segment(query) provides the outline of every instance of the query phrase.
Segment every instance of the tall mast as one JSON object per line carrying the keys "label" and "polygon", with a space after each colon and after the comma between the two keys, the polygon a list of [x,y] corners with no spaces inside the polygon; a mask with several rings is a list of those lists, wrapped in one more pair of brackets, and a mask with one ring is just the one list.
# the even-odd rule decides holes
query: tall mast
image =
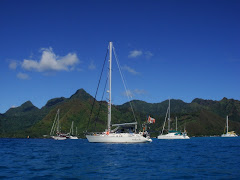
{"label": "tall mast", "polygon": [[108,124],[107,129],[110,133],[111,116],[111,103],[112,105],[111,100],[111,86],[112,76],[111,78],[112,74],[112,42],[109,42],[109,95],[108,110]]}
{"label": "tall mast", "polygon": [[170,131],[170,98],[169,101],[169,109],[168,107],[169,111],[168,117],[169,115],[168,120],[168,131]]}
{"label": "tall mast", "polygon": [[72,121],[71,130],[72,136],[74,133],[73,130],[74,132],[73,127],[74,121]]}
{"label": "tall mast", "polygon": [[177,130],[177,116],[176,118],[176,132]]}
{"label": "tall mast", "polygon": [[228,132],[228,114],[226,119],[227,123],[226,121],[227,126],[227,134]]}
{"label": "tall mast", "polygon": [[58,109],[57,114],[57,133],[61,132],[60,131],[60,127],[59,118],[59,113],[60,109]]}

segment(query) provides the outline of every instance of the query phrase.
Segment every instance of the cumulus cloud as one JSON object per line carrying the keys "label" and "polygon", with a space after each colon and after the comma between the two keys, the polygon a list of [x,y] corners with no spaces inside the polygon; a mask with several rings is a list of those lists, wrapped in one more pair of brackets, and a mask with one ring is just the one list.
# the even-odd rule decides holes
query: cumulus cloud
{"label": "cumulus cloud", "polygon": [[128,90],[122,94],[125,96],[128,96],[132,98],[138,95],[146,95],[147,93],[148,92],[142,89],[133,89],[135,90],[130,91],[132,90]]}
{"label": "cumulus cloud", "polygon": [[13,70],[17,70],[16,69],[18,65],[17,61],[11,61],[9,65],[9,68]]}
{"label": "cumulus cloud", "polygon": [[97,69],[96,68],[96,66],[92,60],[90,64],[88,67],[88,69],[93,70]]}
{"label": "cumulus cloud", "polygon": [[128,90],[124,92],[123,95],[126,96],[131,97],[131,99],[134,95],[132,91]]}
{"label": "cumulus cloud", "polygon": [[21,72],[17,74],[17,78],[24,80],[29,79],[29,76],[27,74],[23,73],[21,73]]}
{"label": "cumulus cloud", "polygon": [[133,50],[135,51],[130,51],[128,57],[129,58],[136,58],[142,56],[146,58],[147,59],[151,59],[149,58],[153,57],[153,53],[149,51]]}
{"label": "cumulus cloud", "polygon": [[144,53],[142,51],[138,50],[132,50],[134,51],[130,51],[128,57],[131,58],[135,58],[140,56]]}
{"label": "cumulus cloud", "polygon": [[125,70],[131,73],[132,74],[136,75],[139,74],[139,73],[132,68],[126,65],[125,64],[122,68],[122,70]]}
{"label": "cumulus cloud", "polygon": [[151,51],[147,51],[144,53],[146,58],[149,59],[153,56],[153,53],[149,52]]}
{"label": "cumulus cloud", "polygon": [[34,60],[30,60],[24,59],[23,63],[22,64],[22,68],[29,71],[36,71],[40,72],[49,71],[68,71],[73,70],[75,65],[79,63],[79,60],[76,54],[74,53],[69,53],[65,56],[61,57],[56,55],[53,51],[52,48],[44,48],[46,49],[42,49],[42,55],[40,61]]}
{"label": "cumulus cloud", "polygon": [[143,95],[147,94],[147,91],[146,91],[142,89],[135,89],[134,92],[134,94]]}

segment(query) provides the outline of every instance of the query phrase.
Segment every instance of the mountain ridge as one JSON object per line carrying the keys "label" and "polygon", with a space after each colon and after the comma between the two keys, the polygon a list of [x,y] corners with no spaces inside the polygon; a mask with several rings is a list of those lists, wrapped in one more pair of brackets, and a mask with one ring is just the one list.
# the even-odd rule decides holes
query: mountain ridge
{"label": "mountain ridge", "polygon": [[[95,101],[96,106],[92,109],[94,98],[82,88],[76,91],[73,95],[68,98],[62,97],[50,99],[41,109],[34,106],[31,101],[27,101],[20,106],[15,108],[11,108],[3,114],[0,114],[0,137],[26,137],[26,135],[30,135],[32,137],[41,137],[45,134],[49,134],[57,109],[60,109],[60,119],[63,131],[67,132],[70,127],[72,121],[74,121],[80,132],[91,130],[103,131],[106,127],[107,115],[107,101]],[[195,98],[191,103],[187,103],[179,99],[171,99],[171,118],[174,119],[178,116],[178,121],[179,129],[183,129],[185,125],[191,136],[212,135],[220,135],[224,128],[226,115],[229,115],[230,125],[231,123],[230,130],[235,130],[240,134],[240,101],[237,100],[224,98],[219,101],[210,100],[206,100],[199,98]],[[156,124],[150,125],[153,136],[156,136],[162,128],[165,116],[168,106],[168,100],[157,103],[150,103],[140,100],[132,100],[131,102],[135,111],[135,115],[139,124],[139,130],[141,130],[141,125],[146,119],[149,114],[156,119]],[[130,108],[129,101],[121,105],[112,105],[112,110],[113,114],[112,121],[114,123],[131,122],[135,121]],[[175,123],[173,120],[170,126],[175,127]]]}

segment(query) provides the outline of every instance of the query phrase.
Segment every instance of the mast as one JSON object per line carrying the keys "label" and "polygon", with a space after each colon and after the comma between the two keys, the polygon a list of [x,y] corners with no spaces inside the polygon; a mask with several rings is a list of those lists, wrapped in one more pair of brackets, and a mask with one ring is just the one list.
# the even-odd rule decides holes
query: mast
{"label": "mast", "polygon": [[72,120],[71,130],[72,136],[74,134],[73,129],[74,120],[73,122]]}
{"label": "mast", "polygon": [[177,130],[177,116],[176,118],[176,132]]}
{"label": "mast", "polygon": [[228,132],[228,114],[226,120],[227,130],[227,134]]}
{"label": "mast", "polygon": [[169,115],[168,120],[168,131],[170,131],[170,98],[169,100],[169,112],[168,117]]}
{"label": "mast", "polygon": [[58,109],[57,114],[57,133],[60,133],[60,128],[59,117],[59,113],[60,109]]}
{"label": "mast", "polygon": [[109,91],[109,95],[108,110],[108,120],[107,131],[110,132],[111,116],[111,103],[112,105],[111,100],[111,86],[112,76],[111,78],[112,74],[112,42],[109,42],[109,89],[108,93]]}
{"label": "mast", "polygon": [[54,131],[56,131],[57,124],[58,122],[57,123],[58,115],[58,110],[55,116],[55,117],[51,130],[50,135],[53,135]]}

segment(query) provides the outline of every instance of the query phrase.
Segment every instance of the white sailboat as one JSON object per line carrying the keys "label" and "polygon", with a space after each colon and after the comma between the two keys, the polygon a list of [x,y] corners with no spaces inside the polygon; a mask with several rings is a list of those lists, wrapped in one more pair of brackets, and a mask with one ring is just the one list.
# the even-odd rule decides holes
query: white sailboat
{"label": "white sailboat", "polygon": [[74,126],[74,121],[72,121],[72,122],[69,134],[67,137],[69,139],[78,139],[77,134],[77,126],[76,129],[76,133],[75,137],[74,134],[73,130],[74,132],[73,124]]}
{"label": "white sailboat", "polygon": [[228,122],[228,115],[226,118],[226,128],[227,126],[226,134],[222,134],[221,137],[238,137],[234,131],[228,132],[228,127],[229,129]]}
{"label": "white sailboat", "polygon": [[[58,110],[55,117],[51,130],[50,135],[53,139],[58,140],[65,140],[67,135],[60,132],[60,128],[59,117],[60,110],[58,108]],[[54,132],[56,132],[56,135],[54,135]]]}
{"label": "white sailboat", "polygon": [[[164,123],[162,131],[162,133],[156,138],[161,139],[190,139],[185,130],[184,131],[184,132],[177,131],[177,117],[176,120],[176,131],[172,130],[170,130],[170,120],[171,122],[170,115],[170,98],[169,100],[169,106],[167,110]],[[167,134],[163,134],[164,130],[167,117],[168,114],[168,132]]]}
{"label": "white sailboat", "polygon": [[[137,122],[129,123],[117,124],[113,124],[111,125],[111,104],[112,106],[111,97],[111,93],[112,69],[112,54],[113,44],[111,41],[109,44],[109,87],[108,94],[109,92],[108,111],[108,117],[107,128],[104,132],[100,133],[93,133],[86,135],[86,139],[87,138],[89,142],[94,143],[140,143],[153,142],[150,138],[147,133],[143,132],[144,133],[138,133],[136,132],[137,126]],[[116,127],[116,128],[112,130],[111,127]]]}

